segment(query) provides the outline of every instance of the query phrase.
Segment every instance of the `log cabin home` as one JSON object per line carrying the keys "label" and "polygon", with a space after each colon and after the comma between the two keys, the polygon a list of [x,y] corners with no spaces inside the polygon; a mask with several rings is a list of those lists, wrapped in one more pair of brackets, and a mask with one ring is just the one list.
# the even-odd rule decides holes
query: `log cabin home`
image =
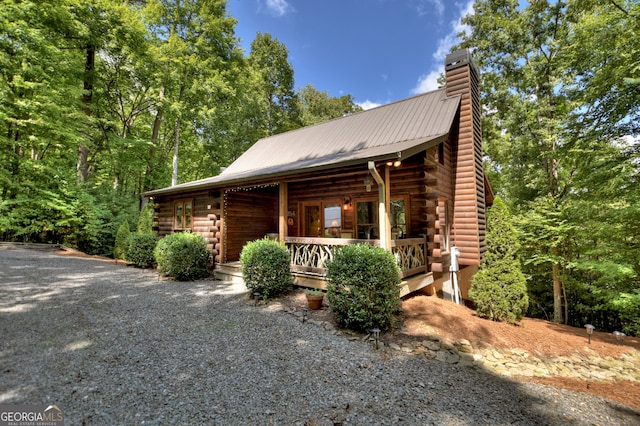
{"label": "log cabin home", "polygon": [[450,265],[452,247],[457,247],[460,270],[457,275],[462,295],[466,299],[472,275],[477,271],[484,251],[485,212],[493,197],[483,169],[481,130],[481,111],[477,69],[467,49],[448,54],[445,61],[446,83],[444,88],[379,107],[259,140],[218,176],[144,193],[154,202],[156,230],[160,236],[188,230],[203,234],[214,259],[214,272],[219,279],[241,276],[238,263],[241,250],[247,242],[267,236],[282,241],[290,252],[296,285],[324,289],[325,262],[338,246],[363,242],[380,246],[391,251],[398,261],[403,277],[400,296],[422,289],[431,292],[448,288],[451,281]]}

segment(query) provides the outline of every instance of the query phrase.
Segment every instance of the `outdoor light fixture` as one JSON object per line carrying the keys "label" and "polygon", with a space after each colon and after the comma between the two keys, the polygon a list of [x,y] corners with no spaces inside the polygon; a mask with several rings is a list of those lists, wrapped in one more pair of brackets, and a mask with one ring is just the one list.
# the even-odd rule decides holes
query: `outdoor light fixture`
{"label": "outdoor light fixture", "polygon": [[375,345],[377,351],[379,347],[379,335],[381,330],[379,328],[375,328],[370,331],[372,331],[375,342]]}
{"label": "outdoor light fixture", "polygon": [[400,160],[397,160],[393,161],[389,161],[385,164],[390,167],[392,166],[397,168],[398,167],[401,165],[401,161]]}
{"label": "outdoor light fixture", "polygon": [[257,292],[255,292],[254,294],[253,292],[254,302],[254,306],[257,306],[260,296],[261,295]]}
{"label": "outdoor light fixture", "polygon": [[593,334],[595,328],[594,326],[590,324],[586,324],[585,326],[588,336],[588,343],[590,344],[591,339],[591,335]]}
{"label": "outdoor light fixture", "polygon": [[345,196],[344,198],[343,196],[343,208],[344,210],[348,210],[348,209],[351,204],[351,199],[349,196]]}
{"label": "outdoor light fixture", "polygon": [[307,320],[308,312],[309,309],[306,307],[302,309],[303,312],[302,321],[304,324]]}
{"label": "outdoor light fixture", "polygon": [[625,333],[618,331],[614,331],[613,334],[616,338],[616,339],[619,344],[623,342],[626,335]]}
{"label": "outdoor light fixture", "polygon": [[364,179],[364,183],[366,187],[366,191],[369,192],[371,192],[372,185],[372,181],[371,177],[367,175]]}

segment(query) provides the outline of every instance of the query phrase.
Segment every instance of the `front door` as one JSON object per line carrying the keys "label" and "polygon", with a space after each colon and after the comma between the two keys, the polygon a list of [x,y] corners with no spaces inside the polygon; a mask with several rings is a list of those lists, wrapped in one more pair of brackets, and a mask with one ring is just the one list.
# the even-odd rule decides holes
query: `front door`
{"label": "front door", "polygon": [[308,237],[322,237],[321,212],[321,207],[320,203],[316,204],[305,204],[303,208],[303,236]]}

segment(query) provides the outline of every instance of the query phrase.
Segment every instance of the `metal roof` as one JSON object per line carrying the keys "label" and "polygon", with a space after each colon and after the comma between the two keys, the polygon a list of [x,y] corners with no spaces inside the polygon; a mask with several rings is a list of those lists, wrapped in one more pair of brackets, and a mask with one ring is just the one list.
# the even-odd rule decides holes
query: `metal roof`
{"label": "metal roof", "polygon": [[349,115],[326,122],[261,139],[245,152],[220,175],[167,188],[146,192],[145,196],[150,196],[181,192],[188,190],[235,184],[248,183],[252,180],[281,177],[297,173],[347,166],[373,160],[384,160],[392,158],[406,158],[445,138],[448,134],[458,109],[460,96],[446,97],[444,88],[365,111]]}

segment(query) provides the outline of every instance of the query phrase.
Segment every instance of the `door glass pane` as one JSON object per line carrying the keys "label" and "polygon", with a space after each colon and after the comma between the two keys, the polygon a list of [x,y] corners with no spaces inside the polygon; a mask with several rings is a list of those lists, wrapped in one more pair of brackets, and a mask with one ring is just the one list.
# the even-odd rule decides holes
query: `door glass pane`
{"label": "door glass pane", "polygon": [[310,205],[304,207],[304,227],[303,231],[305,236],[310,237],[320,237],[321,235],[320,210],[320,205]]}
{"label": "door glass pane", "polygon": [[183,228],[183,203],[182,205],[181,203],[176,205],[175,210],[175,224],[176,228],[180,229]]}
{"label": "door glass pane", "polygon": [[328,238],[339,238],[341,229],[341,212],[342,210],[340,204],[326,204],[324,208],[324,236]]}
{"label": "door glass pane", "polygon": [[391,210],[390,214],[392,239],[396,239],[405,238],[407,233],[406,222],[405,205],[404,200],[392,200],[390,206]]}
{"label": "door glass pane", "polygon": [[379,239],[378,218],[378,206],[377,202],[371,201],[366,202],[357,202],[357,230],[358,234],[357,238],[362,239]]}
{"label": "door glass pane", "polygon": [[192,207],[191,203],[185,203],[184,206],[184,216],[185,228],[190,228],[192,223]]}

